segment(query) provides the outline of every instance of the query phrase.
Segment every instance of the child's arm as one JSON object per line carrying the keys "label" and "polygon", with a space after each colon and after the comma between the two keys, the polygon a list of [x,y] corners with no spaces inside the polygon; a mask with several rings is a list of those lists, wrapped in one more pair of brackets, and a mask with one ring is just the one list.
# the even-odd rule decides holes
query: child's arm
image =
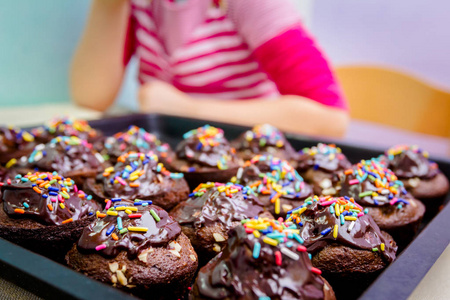
{"label": "child's arm", "polygon": [[104,110],[112,104],[116,96],[121,85],[125,67],[123,63],[123,56],[125,39],[129,14],[129,5],[127,0],[94,0],[92,4],[87,24],[79,45],[74,56],[70,72],[70,81],[72,98],[80,105],[99,110]]}
{"label": "child's arm", "polygon": [[315,135],[325,135],[338,137],[344,135],[348,126],[349,118],[347,111],[331,107],[297,95],[284,95],[276,99],[227,100],[213,99],[195,99],[181,92],[169,84],[157,81],[144,84],[139,91],[140,109],[145,112],[156,112],[179,116],[213,120],[252,126],[261,123],[269,123],[283,130],[293,132]]}

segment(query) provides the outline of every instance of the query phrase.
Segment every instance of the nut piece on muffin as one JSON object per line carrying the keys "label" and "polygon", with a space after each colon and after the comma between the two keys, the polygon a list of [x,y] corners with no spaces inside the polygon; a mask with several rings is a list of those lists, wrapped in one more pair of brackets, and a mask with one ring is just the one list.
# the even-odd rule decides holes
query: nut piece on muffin
{"label": "nut piece on muffin", "polygon": [[295,150],[287,140],[282,132],[272,125],[266,124],[261,124],[253,127],[252,129],[245,132],[232,142],[232,146],[236,149],[237,155],[244,160],[250,160],[256,155],[260,154],[271,155],[278,158],[290,161],[296,156]]}
{"label": "nut piece on muffin", "polygon": [[297,170],[304,179],[313,186],[314,192],[317,195],[333,195],[337,192],[334,187],[338,179],[337,174],[351,167],[352,165],[348,160],[339,147],[333,144],[327,144],[319,143],[318,145],[310,148],[304,148],[298,152],[297,162]]}
{"label": "nut piece on muffin", "polygon": [[165,164],[169,163],[173,158],[174,154],[169,145],[160,141],[156,136],[148,132],[144,129],[131,124],[127,131],[115,133],[112,137],[105,138],[104,149],[100,152],[105,155],[106,155],[111,162],[115,162],[120,155],[133,151],[138,152],[147,153],[151,151],[157,155],[160,161],[161,161]]}
{"label": "nut piece on muffin", "polygon": [[313,191],[311,186],[303,181],[303,179],[289,163],[288,161],[277,158],[270,155],[258,155],[246,162],[243,167],[239,168],[237,174],[231,180],[231,182],[250,187],[258,196],[259,200],[263,203],[264,207],[276,217],[285,217],[288,211],[302,204],[305,199],[313,195]]}
{"label": "nut piece on muffin", "polygon": [[102,213],[98,212],[96,220],[85,228],[79,240],[66,255],[66,261],[69,266],[89,277],[114,286],[141,297],[149,299],[176,299],[185,294],[193,279],[198,265],[198,258],[187,237],[182,233],[179,225],[170,217],[166,211],[148,201],[141,200],[131,201],[114,201],[110,200]]}
{"label": "nut piece on muffin", "polygon": [[86,120],[73,118],[75,117],[61,116],[63,117],[56,117],[50,120],[43,126],[38,127],[33,129],[32,132],[36,139],[40,143],[46,143],[50,141],[54,138],[58,136],[75,136],[83,140],[86,140],[90,143],[94,144],[102,139],[103,139],[103,134],[98,130],[94,129],[90,126]]}
{"label": "nut piece on muffin", "polygon": [[14,127],[0,127],[0,166],[3,165],[9,167],[16,163],[19,158],[30,154],[36,144],[34,136],[28,132]]}
{"label": "nut piece on muffin", "polygon": [[182,201],[187,200],[189,193],[189,188],[181,173],[172,173],[166,170],[164,166],[158,159],[157,155],[150,152],[148,154],[131,152],[122,155],[118,158],[115,166],[107,168],[95,178],[90,178],[85,182],[84,189],[95,196],[101,202],[109,198],[126,198],[150,200],[155,204],[167,210],[169,210]]}
{"label": "nut piece on muffin", "polygon": [[[181,226],[183,231],[188,237],[199,255],[200,263],[204,264],[220,252],[226,244],[228,237],[228,230],[240,224],[242,220],[258,216],[264,214],[263,206],[255,196],[253,192],[250,188],[230,183],[227,184],[210,182],[199,185],[189,196],[191,197],[186,201],[181,203],[172,210],[170,214]],[[265,213],[268,217],[271,214]]]}
{"label": "nut piece on muffin", "polygon": [[[259,218],[245,221],[244,226],[238,226],[230,231],[228,241],[222,253],[217,256],[200,270],[191,293],[191,299],[318,299],[336,299],[333,291],[328,282],[320,276],[321,271],[312,266],[306,250],[293,236],[293,229],[285,228],[277,221],[269,219]],[[273,232],[268,233],[271,227]]]}
{"label": "nut piece on muffin", "polygon": [[24,175],[19,175],[0,184],[2,193],[2,201],[3,207],[0,211],[0,237],[4,238],[31,250],[56,260],[62,260],[65,254],[80,236],[83,229],[93,220],[95,212],[102,207],[97,202],[93,201],[92,197],[79,190],[72,179],[60,176],[57,172],[51,173],[31,173]]}
{"label": "nut piece on muffin", "polygon": [[333,198],[329,196],[320,198],[316,196],[311,200],[307,201],[301,206],[293,210],[286,219],[286,225],[296,224],[299,230],[299,234],[293,233],[294,237],[307,248],[312,255],[312,265],[323,271],[323,276],[330,282],[338,298],[342,297],[344,299],[353,297],[364,290],[396,257],[397,245],[387,233],[381,231],[370,215],[364,213],[363,208],[352,199],[347,197]]}
{"label": "nut piece on muffin", "polygon": [[391,235],[402,250],[412,239],[417,231],[425,212],[425,206],[419,201],[413,198],[405,189],[402,183],[390,169],[385,168],[383,164],[378,160],[374,158],[370,160],[364,160],[342,173],[341,177],[339,195],[351,197],[369,213],[380,228]]}
{"label": "nut piece on muffin", "polygon": [[79,185],[82,186],[86,178],[93,177],[104,168],[104,162],[103,158],[98,152],[94,150],[92,144],[75,136],[58,136],[46,144],[41,144],[37,145],[29,156],[22,159],[12,166],[18,173],[25,173],[36,170],[40,171],[49,172],[55,171],[63,176],[70,177]]}
{"label": "nut piece on muffin", "polygon": [[427,211],[427,215],[434,216],[438,211],[449,191],[449,182],[445,175],[439,170],[438,166],[435,162],[431,162],[428,158],[428,152],[421,149],[417,146],[399,145],[388,149],[385,154],[387,165],[398,177],[403,183],[406,189],[416,198],[420,200],[425,204]]}
{"label": "nut piece on muffin", "polygon": [[236,155],[235,151],[224,136],[223,130],[209,125],[206,125],[190,131],[183,135],[184,140],[179,143],[176,148],[176,156],[173,160],[167,167],[173,171],[184,173],[187,181],[191,189],[193,189],[202,183],[210,181],[219,182],[227,182],[236,172],[241,161]]}

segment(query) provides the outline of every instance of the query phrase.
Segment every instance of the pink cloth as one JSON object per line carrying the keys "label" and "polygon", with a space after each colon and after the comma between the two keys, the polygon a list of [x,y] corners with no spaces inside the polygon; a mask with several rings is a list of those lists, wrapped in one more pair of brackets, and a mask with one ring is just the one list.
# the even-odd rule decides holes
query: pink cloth
{"label": "pink cloth", "polygon": [[275,82],[281,94],[286,95],[299,95],[316,101],[325,105],[348,110],[348,106],[342,94],[339,84],[336,81],[327,61],[315,44],[313,39],[299,26],[287,31],[275,37],[259,47],[255,51],[255,56],[261,63],[263,68]]}
{"label": "pink cloth", "polygon": [[131,0],[131,13],[125,47],[124,63],[126,64],[134,53],[140,58],[139,79],[141,83],[156,79],[169,82],[182,91],[197,97],[213,97],[225,99],[274,98],[282,94],[290,94],[303,96],[332,107],[347,109],[347,105],[326,60],[311,38],[301,26],[298,13],[289,0],[226,0],[226,10],[218,6],[216,0],[187,0],[179,3],[168,0]]}

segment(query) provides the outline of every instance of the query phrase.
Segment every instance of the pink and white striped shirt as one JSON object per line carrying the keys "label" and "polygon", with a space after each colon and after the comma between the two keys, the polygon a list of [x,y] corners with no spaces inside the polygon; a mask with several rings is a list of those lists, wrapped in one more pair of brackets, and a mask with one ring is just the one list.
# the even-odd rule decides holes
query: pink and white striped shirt
{"label": "pink and white striped shirt", "polygon": [[131,0],[131,11],[125,49],[124,63],[127,63],[132,55],[137,54],[139,61],[139,81],[143,83],[156,79],[168,82],[180,90],[195,97],[207,97],[223,99],[275,98],[282,94],[300,95],[330,106],[347,109],[347,105],[343,97],[327,62],[313,40],[301,26],[299,15],[290,0],[186,0],[180,3],[172,0]]}

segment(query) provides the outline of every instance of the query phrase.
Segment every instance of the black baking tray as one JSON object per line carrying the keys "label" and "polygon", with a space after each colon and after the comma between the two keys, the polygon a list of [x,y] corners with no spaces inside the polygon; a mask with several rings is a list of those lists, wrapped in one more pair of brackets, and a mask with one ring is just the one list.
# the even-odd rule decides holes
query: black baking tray
{"label": "black baking tray", "polygon": [[[0,239],[0,276],[37,295],[47,299],[113,299],[134,299],[133,297],[109,286],[88,278],[62,265],[22,248],[7,241]],[[422,230],[416,238],[378,278],[365,292],[359,299],[405,299],[410,295],[450,242],[450,205],[446,205],[442,211],[431,220],[425,220]],[[173,147],[182,139],[182,135],[188,130],[202,126],[206,123],[223,129],[228,140],[235,138],[249,127],[216,122],[154,114],[134,114],[123,116],[90,121],[92,127],[102,130],[107,136],[127,129],[129,125],[135,125],[143,128],[155,134],[162,140],[169,143]],[[350,160],[354,163],[362,159],[374,157],[382,153],[386,149],[357,145],[344,142],[316,137],[308,137],[295,134],[286,133],[287,138],[296,149],[313,146],[319,142],[334,143],[338,145]],[[450,159],[432,157],[438,164],[443,173],[450,179]],[[446,204],[449,200],[450,195],[447,195]]]}

